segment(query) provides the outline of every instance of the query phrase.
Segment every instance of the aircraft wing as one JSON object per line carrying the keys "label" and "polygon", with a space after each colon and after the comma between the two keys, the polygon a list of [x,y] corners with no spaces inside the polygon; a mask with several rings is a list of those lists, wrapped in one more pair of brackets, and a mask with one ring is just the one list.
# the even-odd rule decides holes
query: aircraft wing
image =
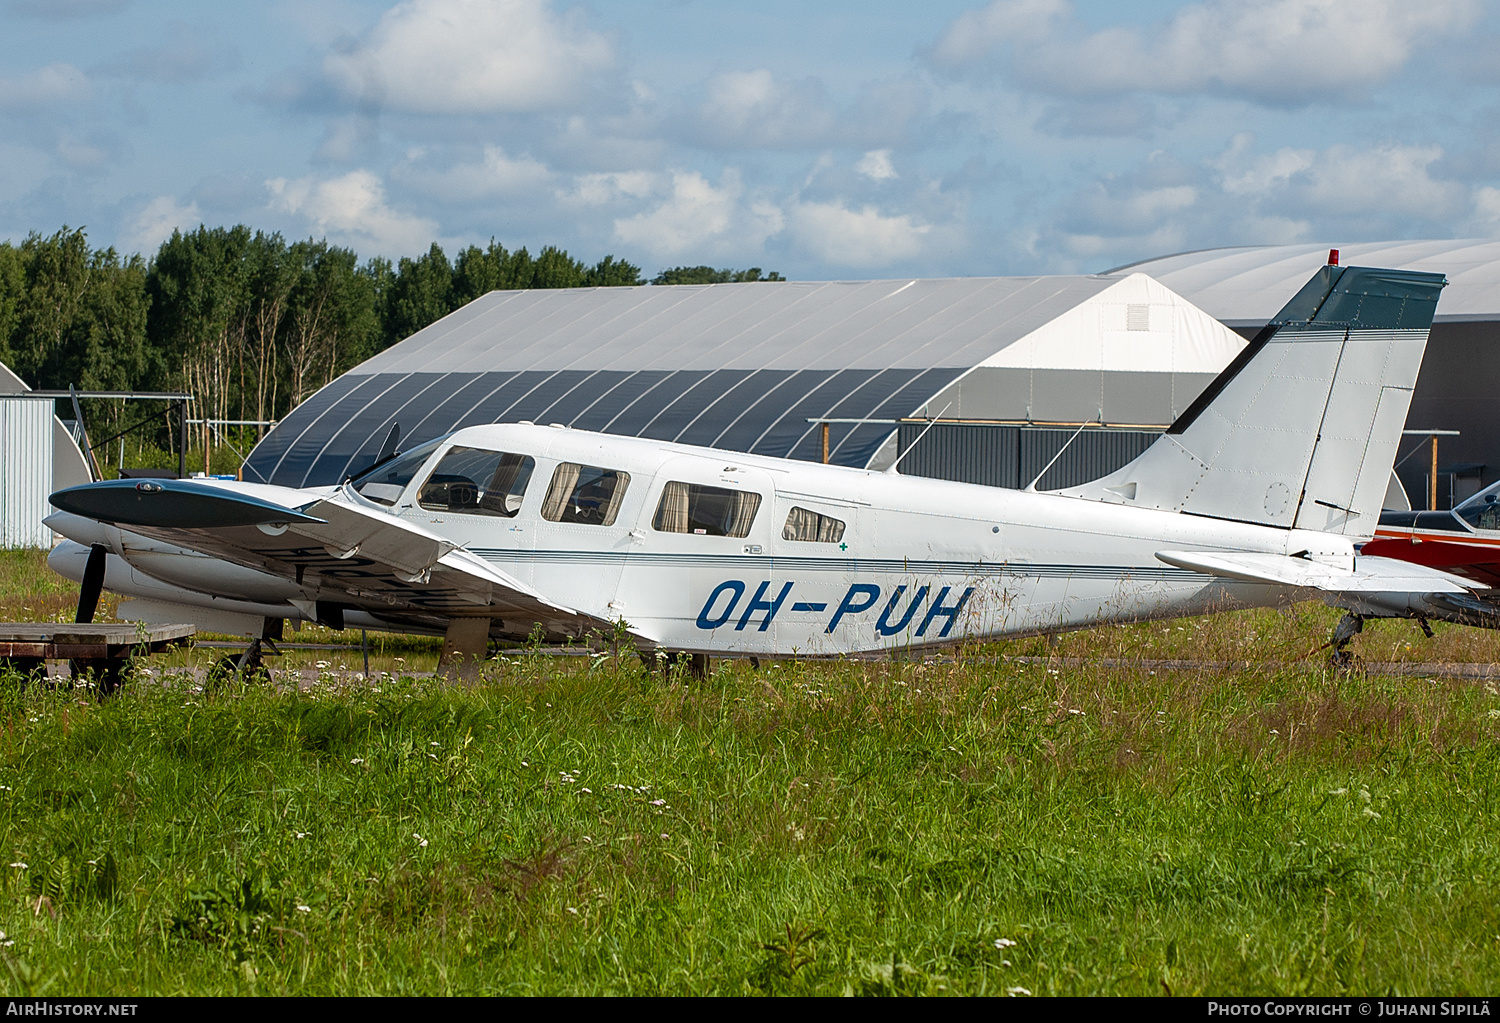
{"label": "aircraft wing", "polygon": [[1450,538],[1424,533],[1420,535],[1393,536],[1379,535],[1364,544],[1362,552],[1371,556],[1385,557],[1420,564],[1465,577],[1485,586],[1500,585],[1500,545],[1477,538],[1468,538],[1462,534],[1455,534]]}
{"label": "aircraft wing", "polygon": [[[130,531],[294,581],[315,594],[315,599],[378,612],[474,615],[482,611],[503,622],[507,630],[525,635],[536,622],[549,632],[577,636],[595,629],[613,630],[614,623],[561,604],[438,534],[373,506],[346,488],[294,508],[268,499],[267,488],[242,493],[230,486],[187,480],[120,480],[69,488],[52,495],[51,502],[62,510],[125,527]],[[295,499],[307,494],[288,490],[282,493]]]}
{"label": "aircraft wing", "polygon": [[1246,582],[1302,588],[1334,593],[1359,594],[1404,592],[1431,593],[1472,593],[1474,584],[1433,568],[1388,558],[1359,556],[1355,558],[1353,570],[1305,559],[1275,554],[1242,552],[1196,552],[1162,551],[1155,554],[1158,559],[1173,566],[1215,576]]}

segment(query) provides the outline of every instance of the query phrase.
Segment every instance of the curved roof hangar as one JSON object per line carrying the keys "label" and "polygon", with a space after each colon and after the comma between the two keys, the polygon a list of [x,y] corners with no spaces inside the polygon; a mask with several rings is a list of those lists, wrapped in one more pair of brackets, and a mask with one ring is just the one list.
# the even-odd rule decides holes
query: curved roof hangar
{"label": "curved roof hangar", "polygon": [[[1130,409],[1119,421],[1169,421],[1244,344],[1235,334],[1142,274],[1120,275],[803,283],[790,282],[495,292],[482,297],[336,379],[296,409],[259,444],[245,465],[245,477],[296,487],[335,482],[372,461],[392,426],[400,426],[402,449],[465,426],[527,420],[784,457],[819,459],[822,420],[846,420],[829,424],[830,462],[867,466],[906,416],[930,413],[1042,421],[1102,415],[1113,400]],[[1150,377],[1153,384],[1150,408],[1131,406],[1124,381]]]}

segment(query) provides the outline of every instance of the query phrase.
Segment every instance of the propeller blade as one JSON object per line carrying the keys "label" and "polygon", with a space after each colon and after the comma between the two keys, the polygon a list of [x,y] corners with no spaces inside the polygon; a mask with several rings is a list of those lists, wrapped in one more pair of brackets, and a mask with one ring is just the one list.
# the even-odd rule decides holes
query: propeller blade
{"label": "propeller blade", "polygon": [[107,548],[102,544],[91,545],[82,581],[75,619],[76,624],[88,624],[93,622],[101,595],[106,569]]}

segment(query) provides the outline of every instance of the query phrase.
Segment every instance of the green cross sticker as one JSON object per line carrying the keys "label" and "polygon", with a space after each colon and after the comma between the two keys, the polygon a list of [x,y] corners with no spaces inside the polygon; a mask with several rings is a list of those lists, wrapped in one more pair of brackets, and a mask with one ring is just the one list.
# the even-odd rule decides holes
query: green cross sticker
{"label": "green cross sticker", "polygon": [[840,551],[847,551],[848,547],[847,543],[840,543]]}

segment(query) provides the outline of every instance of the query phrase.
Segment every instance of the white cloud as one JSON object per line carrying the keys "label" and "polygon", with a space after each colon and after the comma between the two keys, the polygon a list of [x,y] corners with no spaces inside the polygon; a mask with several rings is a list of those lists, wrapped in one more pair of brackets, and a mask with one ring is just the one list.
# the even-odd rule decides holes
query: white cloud
{"label": "white cloud", "polygon": [[203,222],[197,203],[192,202],[182,205],[172,196],[159,196],[147,203],[131,221],[121,239],[122,247],[128,252],[138,252],[150,257],[175,230],[191,230]]}
{"label": "white cloud", "polygon": [[800,149],[842,145],[872,148],[902,141],[927,110],[931,93],[927,86],[911,77],[865,83],[848,102],[835,102],[818,78],[786,79],[764,69],[722,73],[706,82],[706,96],[689,118],[694,143],[711,149]]}
{"label": "white cloud", "polygon": [[104,167],[109,159],[109,154],[106,149],[83,140],[67,132],[60,134],[57,144],[57,153],[64,162],[75,169],[89,171]]}
{"label": "white cloud", "polygon": [[797,203],[789,211],[792,234],[800,245],[828,263],[853,267],[878,267],[921,254],[925,250],[932,225],[915,220],[908,214],[888,217],[869,205],[853,211],[839,201]]}
{"label": "white cloud", "polygon": [[1429,167],[1444,155],[1439,146],[1409,146],[1390,143],[1365,148],[1337,145],[1325,150],[1306,171],[1307,182],[1300,190],[1303,202],[1330,213],[1387,217],[1393,214],[1425,219],[1440,219],[1460,214],[1467,202],[1467,190],[1459,182],[1432,178]]}
{"label": "white cloud", "polygon": [[1459,181],[1434,177],[1431,168],[1445,155],[1441,146],[1415,146],[1389,142],[1366,146],[1334,145],[1320,151],[1285,147],[1268,154],[1252,155],[1253,136],[1243,133],[1234,137],[1225,153],[1209,163],[1219,171],[1219,184],[1228,195],[1285,207],[1297,207],[1311,215],[1327,217],[1343,215],[1364,216],[1372,220],[1396,216],[1435,220],[1461,215],[1468,204],[1468,190]]}
{"label": "white cloud", "polygon": [[25,111],[41,106],[82,102],[90,99],[93,91],[88,77],[76,67],[67,63],[53,63],[31,73],[14,76],[0,75],[0,109],[11,109]]}
{"label": "white cloud", "polygon": [[528,155],[512,158],[499,146],[486,145],[480,162],[458,164],[441,171],[424,168],[414,159],[399,165],[392,171],[392,177],[404,184],[442,200],[459,201],[483,198],[513,196],[531,191],[545,184],[552,175],[545,165]]}
{"label": "white cloud", "polygon": [[575,176],[571,189],[559,189],[555,195],[564,205],[591,207],[602,206],[622,200],[647,198],[656,191],[663,176],[650,171],[632,171],[628,172],[593,173]]}
{"label": "white cloud", "polygon": [[1500,229],[1500,189],[1492,186],[1484,186],[1477,190],[1474,200],[1476,216],[1482,222],[1487,222],[1492,230]]}
{"label": "white cloud", "polygon": [[900,177],[892,165],[890,148],[868,151],[854,166],[855,171],[875,181],[881,181],[893,179]]}
{"label": "white cloud", "polygon": [[367,104],[420,113],[467,113],[532,111],[560,107],[574,100],[586,78],[614,64],[614,49],[606,37],[588,28],[577,8],[559,17],[546,0],[408,0],[391,8],[352,50],[327,56],[323,71],[344,96]]}
{"label": "white cloud", "polygon": [[763,201],[745,201],[745,191],[738,172],[732,168],[724,170],[717,188],[697,172],[674,172],[671,177],[671,194],[652,209],[614,222],[615,237],[624,244],[635,245],[663,257],[690,255],[696,258],[724,255],[740,255],[760,249],[768,238],[784,229],[784,216],[776,205]]}
{"label": "white cloud", "polygon": [[960,72],[999,64],[1024,81],[1056,95],[1097,96],[1139,91],[1175,94],[1222,92],[1273,104],[1307,103],[1331,95],[1357,95],[1397,74],[1421,43],[1469,28],[1481,12],[1478,0],[1244,0],[1206,0],[1180,8],[1168,22],[1144,30],[1115,26],[1088,34],[1071,15],[1071,6],[1049,0],[996,0],[988,8],[960,16],[928,54],[934,64]]}
{"label": "white cloud", "polygon": [[312,177],[290,180],[282,177],[264,182],[271,195],[270,208],[304,216],[320,232],[334,235],[350,244],[384,254],[412,253],[426,249],[436,237],[438,226],[434,221],[393,210],[386,202],[383,185],[373,173],[360,169],[339,177],[320,181]]}
{"label": "white cloud", "polygon": [[699,111],[702,133],[716,143],[741,148],[772,148],[822,143],[836,129],[836,118],[820,84],[814,78],[791,82],[776,79],[768,69],[723,73],[708,82],[708,95]]}
{"label": "white cloud", "polygon": [[1014,42],[1044,38],[1054,22],[1071,12],[1071,5],[1065,0],[994,0],[986,8],[961,14],[931,49],[930,58],[942,67],[956,68],[988,58],[995,48]]}
{"label": "white cloud", "polygon": [[1260,194],[1287,183],[1293,176],[1307,170],[1315,161],[1315,153],[1309,149],[1283,148],[1274,153],[1257,156],[1247,162],[1243,159],[1255,140],[1249,133],[1239,133],[1231,141],[1230,147],[1212,164],[1221,171],[1221,183],[1224,190],[1231,194]]}

